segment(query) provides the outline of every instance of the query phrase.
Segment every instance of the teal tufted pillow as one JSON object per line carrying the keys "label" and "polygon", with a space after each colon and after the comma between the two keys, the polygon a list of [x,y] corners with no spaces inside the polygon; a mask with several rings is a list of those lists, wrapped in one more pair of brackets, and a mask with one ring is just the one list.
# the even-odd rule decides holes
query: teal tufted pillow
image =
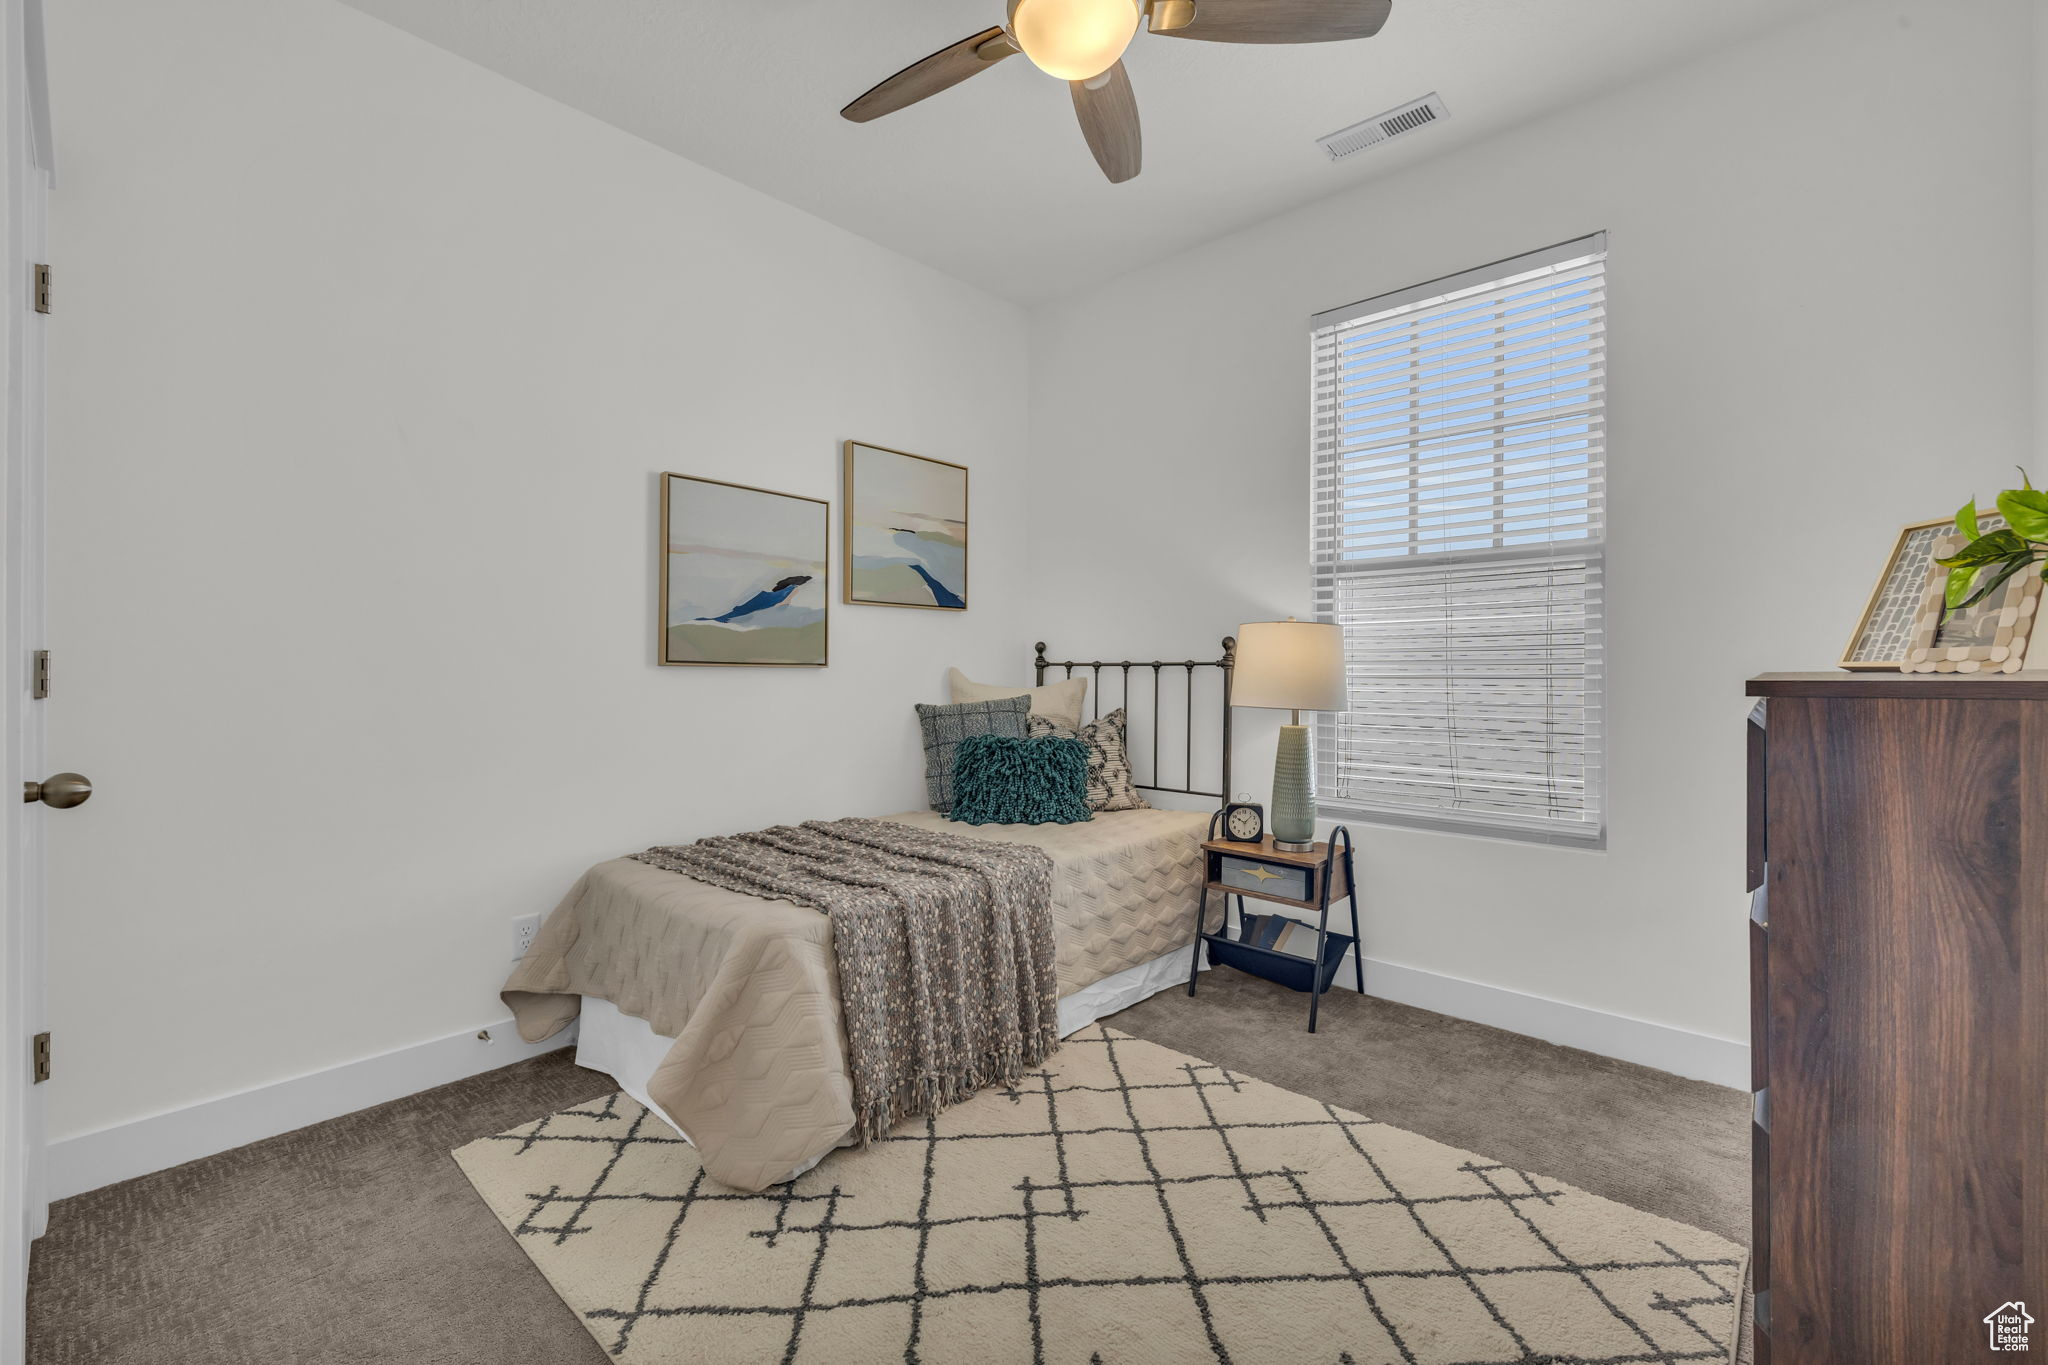
{"label": "teal tufted pillow", "polygon": [[1077,823],[1093,819],[1086,798],[1089,746],[1077,739],[1061,737],[1021,738],[991,735],[972,735],[960,740],[955,751],[949,819],[970,824],[1014,824]]}

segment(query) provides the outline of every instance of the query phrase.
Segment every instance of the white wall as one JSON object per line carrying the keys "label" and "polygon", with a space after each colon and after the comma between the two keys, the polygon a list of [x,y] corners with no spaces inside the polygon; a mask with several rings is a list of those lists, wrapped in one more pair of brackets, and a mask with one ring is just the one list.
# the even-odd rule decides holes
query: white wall
{"label": "white wall", "polygon": [[[53,1139],[458,1032],[497,1017],[513,915],[550,909],[585,865],[651,844],[800,818],[894,811],[923,804],[912,702],[937,698],[949,663],[982,677],[1026,677],[1022,367],[1028,350],[1021,312],[325,0],[67,0],[52,13],[51,53],[65,175],[54,224],[65,303],[54,321],[51,756],[96,781],[92,802],[52,821]],[[665,669],[653,665],[656,471],[673,469],[835,500],[840,440],[853,436],[973,466],[973,600],[967,615],[834,606],[827,670]]]}
{"label": "white wall", "polygon": [[[32,1143],[24,1100],[33,1082],[23,1044],[32,1034],[15,1001],[26,975],[21,915],[25,909],[9,895],[14,870],[11,848],[0,846],[0,995],[0,1054],[0,1189],[0,1365],[16,1365],[25,1357],[25,1301],[28,1242],[33,1234],[27,1160]],[[12,464],[14,447],[13,324],[23,304],[13,222],[16,178],[20,175],[15,91],[8,90],[0,100],[0,176],[6,201],[0,204],[0,258],[9,268],[0,282],[0,307],[5,307],[7,324],[0,324],[0,444]],[[24,20],[20,3],[0,4],[0,69],[12,78],[19,58],[17,30]],[[0,603],[11,597],[12,577],[4,572],[6,544],[0,542]],[[0,772],[5,770],[10,737],[0,730]],[[6,483],[0,479],[0,528],[5,526]]]}
{"label": "white wall", "polygon": [[[2031,447],[2029,6],[2022,0],[1859,4],[1158,263],[1034,315],[1032,417],[1036,516],[1065,534],[1034,537],[1032,622],[1079,648],[1182,649],[1249,619],[1308,613],[1307,317],[1322,310],[1603,228],[1611,231],[1610,847],[1599,854],[1374,827],[1362,833],[1371,957],[1721,1038],[1746,1037],[1741,744],[1744,677],[1756,671],[1832,667],[1899,525],[1995,492]],[[1237,751],[1241,786],[1268,781],[1272,728],[1245,723]]]}
{"label": "white wall", "polygon": [[[1306,317],[1314,311],[1601,227],[1613,232],[1612,843],[1605,855],[1375,829],[1364,840],[1374,958],[1725,1038],[1743,1036],[1738,732],[1744,674],[1831,664],[1897,524],[1994,491],[2029,447],[2034,339],[2032,195],[2048,198],[2048,112],[2029,167],[2028,64],[2048,73],[2048,25],[2029,42],[2026,0],[1864,4],[1293,213],[1040,311],[1029,333],[1019,312],[323,0],[67,0],[53,17],[52,59],[66,174],[55,221],[65,304],[53,322],[53,759],[99,784],[91,804],[52,820],[53,1138],[451,1036],[495,1016],[510,916],[546,909],[584,864],[648,843],[765,823],[919,804],[911,702],[937,695],[944,666],[1019,677],[1032,638],[1074,655],[1186,656],[1245,620],[1306,610]],[[965,616],[836,607],[829,670],[660,670],[652,665],[654,472],[673,468],[836,499],[836,442],[855,435],[974,466],[975,609]],[[1239,785],[1261,785],[1272,732],[1240,712]]]}

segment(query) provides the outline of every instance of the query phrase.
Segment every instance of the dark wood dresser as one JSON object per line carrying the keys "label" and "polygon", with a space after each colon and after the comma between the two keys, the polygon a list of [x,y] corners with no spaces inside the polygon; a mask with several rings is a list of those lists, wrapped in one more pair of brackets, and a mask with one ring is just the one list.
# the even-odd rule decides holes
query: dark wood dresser
{"label": "dark wood dresser", "polygon": [[1747,690],[1763,701],[1749,723],[1749,882],[1751,901],[1755,1273],[1758,1365],[1952,1365],[2014,1358],[1991,1349],[1989,1315],[2022,1303],[2036,1316],[2031,1351],[2048,1354],[2048,678],[1825,674],[1763,674]]}

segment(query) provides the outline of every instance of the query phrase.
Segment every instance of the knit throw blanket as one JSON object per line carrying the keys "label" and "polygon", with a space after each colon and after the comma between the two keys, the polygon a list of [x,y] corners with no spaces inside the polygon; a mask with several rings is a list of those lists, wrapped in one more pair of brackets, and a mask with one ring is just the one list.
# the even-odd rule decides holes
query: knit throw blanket
{"label": "knit throw blanket", "polygon": [[857,1117],[863,1142],[881,1136],[902,1118],[935,1113],[993,1083],[1013,1084],[1057,1048],[1055,955],[1051,911],[1052,860],[1039,848],[985,841],[873,819],[843,819],[649,849],[635,859],[731,890],[815,907],[831,918]]}

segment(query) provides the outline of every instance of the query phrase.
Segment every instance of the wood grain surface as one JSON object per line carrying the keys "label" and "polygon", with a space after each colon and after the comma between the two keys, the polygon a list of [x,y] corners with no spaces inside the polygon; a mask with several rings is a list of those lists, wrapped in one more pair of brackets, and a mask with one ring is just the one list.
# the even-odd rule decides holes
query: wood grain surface
{"label": "wood grain surface", "polygon": [[2048,699],[2048,673],[2009,675],[1983,674],[1959,675],[1823,672],[1764,673],[1748,680],[1747,695],[1759,697],[1797,696],[1890,698],[1913,700],[1940,698]]}
{"label": "wood grain surface", "polygon": [[1222,42],[1284,44],[1341,41],[1373,37],[1385,25],[1391,10],[1391,0],[1197,0],[1195,18],[1186,27],[1160,32],[1157,36]]}
{"label": "wood grain surface", "polygon": [[1004,32],[1001,28],[990,28],[924,58],[876,85],[844,108],[841,115],[853,122],[866,122],[897,111],[937,94],[1015,54],[1014,50],[985,61],[976,50]]}
{"label": "wood grain surface", "polygon": [[1107,74],[1099,89],[1090,89],[1087,82],[1070,82],[1073,102],[1086,142],[1103,172],[1112,183],[1123,183],[1138,176],[1142,168],[1142,139],[1135,95],[1125,65],[1120,61]]}
{"label": "wood grain surface", "polygon": [[2048,1191],[2048,979],[2048,708],[2004,683],[1961,696],[1773,693],[1767,737],[1769,920],[1754,978],[1763,996],[1760,1075],[1770,1083],[1770,1131],[1759,1139],[1761,1266],[1772,1298],[1768,1348],[1779,1365],[1935,1365],[1980,1359],[1987,1352],[1983,1316],[2011,1299],[2048,1306]]}

